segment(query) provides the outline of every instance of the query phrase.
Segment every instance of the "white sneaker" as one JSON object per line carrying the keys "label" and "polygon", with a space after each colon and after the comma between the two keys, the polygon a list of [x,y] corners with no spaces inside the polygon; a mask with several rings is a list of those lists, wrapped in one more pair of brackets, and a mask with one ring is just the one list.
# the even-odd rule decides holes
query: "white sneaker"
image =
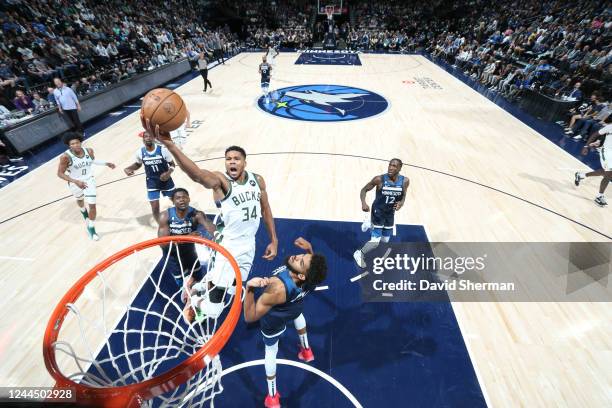
{"label": "white sneaker", "polygon": [[580,185],[580,183],[585,177],[580,174],[580,172],[576,172],[575,175],[575,185],[578,186]]}
{"label": "white sneaker", "polygon": [[365,232],[371,229],[372,225],[370,220],[366,220],[362,223],[361,228],[362,232]]}
{"label": "white sneaker", "polygon": [[353,255],[353,257],[355,261],[360,268],[364,268],[367,266],[366,265],[363,254],[361,250],[356,250]]}
{"label": "white sneaker", "polygon": [[597,196],[594,200],[596,204],[597,204],[602,207],[604,207],[608,205],[606,198],[603,196]]}
{"label": "white sneaker", "polygon": [[579,135],[573,136],[573,140],[580,140],[582,139],[582,135],[578,134]]}
{"label": "white sneaker", "polygon": [[207,293],[199,304],[196,309],[196,320],[200,321],[206,318],[216,319],[220,316],[223,310],[224,306],[222,302],[218,303],[214,303],[210,301]]}

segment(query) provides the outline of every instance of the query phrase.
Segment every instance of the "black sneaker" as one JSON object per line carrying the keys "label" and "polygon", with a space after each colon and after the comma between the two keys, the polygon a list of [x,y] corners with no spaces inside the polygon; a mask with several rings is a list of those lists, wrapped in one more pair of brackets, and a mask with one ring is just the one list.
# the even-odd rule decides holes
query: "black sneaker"
{"label": "black sneaker", "polygon": [[581,181],[584,177],[580,176],[580,174],[581,173],[577,172],[575,174],[575,185],[578,186],[579,186],[579,185]]}
{"label": "black sneaker", "polygon": [[594,199],[595,203],[601,207],[603,207],[607,206],[607,202],[604,196],[599,196]]}

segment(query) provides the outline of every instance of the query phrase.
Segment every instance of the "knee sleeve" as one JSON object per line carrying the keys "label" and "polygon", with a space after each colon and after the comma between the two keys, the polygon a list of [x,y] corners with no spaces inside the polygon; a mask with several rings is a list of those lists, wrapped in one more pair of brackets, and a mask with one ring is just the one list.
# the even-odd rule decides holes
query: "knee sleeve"
{"label": "knee sleeve", "polygon": [[278,340],[272,345],[265,345],[265,369],[267,377],[272,377],[276,375],[276,358],[278,350]]}
{"label": "knee sleeve", "polygon": [[301,330],[305,328],[306,328],[306,322],[304,317],[303,314],[300,314],[294,321],[294,323],[296,330]]}

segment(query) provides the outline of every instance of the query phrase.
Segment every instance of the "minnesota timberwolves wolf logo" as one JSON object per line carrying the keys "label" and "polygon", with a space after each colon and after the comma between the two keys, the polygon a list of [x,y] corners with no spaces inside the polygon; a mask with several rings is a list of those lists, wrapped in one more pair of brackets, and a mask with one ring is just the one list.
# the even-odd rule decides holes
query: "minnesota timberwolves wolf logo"
{"label": "minnesota timberwolves wolf logo", "polygon": [[355,120],[370,117],[384,112],[388,106],[387,99],[377,94],[363,89],[338,85],[300,85],[276,90],[271,92],[272,97],[267,103],[263,96],[258,99],[258,106],[264,111],[280,117],[297,120],[326,122]]}

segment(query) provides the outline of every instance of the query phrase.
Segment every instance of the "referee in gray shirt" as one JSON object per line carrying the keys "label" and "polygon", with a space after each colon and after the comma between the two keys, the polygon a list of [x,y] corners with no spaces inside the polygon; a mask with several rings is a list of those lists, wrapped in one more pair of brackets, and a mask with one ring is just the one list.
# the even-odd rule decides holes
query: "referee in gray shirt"
{"label": "referee in gray shirt", "polygon": [[56,88],[53,92],[58,108],[60,114],[64,114],[68,118],[72,125],[71,130],[76,131],[83,135],[83,128],[78,113],[82,109],[76,95],[72,89],[64,84],[61,79],[57,77],[53,79]]}

